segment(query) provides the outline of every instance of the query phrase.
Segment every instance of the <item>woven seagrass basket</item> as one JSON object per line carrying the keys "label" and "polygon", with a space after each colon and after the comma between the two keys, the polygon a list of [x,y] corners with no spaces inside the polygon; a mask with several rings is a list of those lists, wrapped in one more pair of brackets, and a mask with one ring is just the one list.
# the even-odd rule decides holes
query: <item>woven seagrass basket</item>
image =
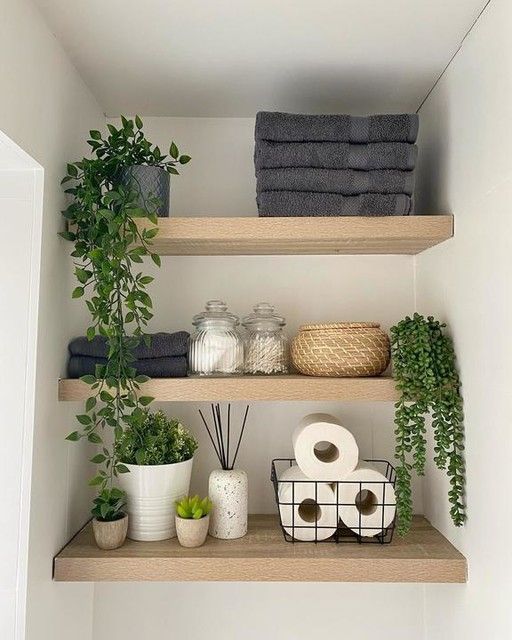
{"label": "woven seagrass basket", "polygon": [[388,336],[377,323],[338,323],[328,324],[304,325],[292,341],[291,348],[292,363],[301,374],[313,376],[327,376],[350,377],[376,376],[382,374],[388,366],[390,359],[390,342]]}

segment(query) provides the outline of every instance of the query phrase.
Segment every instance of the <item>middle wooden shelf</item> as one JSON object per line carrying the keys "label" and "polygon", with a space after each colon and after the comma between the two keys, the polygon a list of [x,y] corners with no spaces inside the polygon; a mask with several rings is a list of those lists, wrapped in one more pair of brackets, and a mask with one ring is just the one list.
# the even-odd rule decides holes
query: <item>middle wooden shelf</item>
{"label": "middle wooden shelf", "polygon": [[[397,401],[398,395],[393,378],[389,377],[332,378],[314,377],[299,375],[285,376],[246,376],[214,377],[154,378],[141,386],[141,394],[154,397],[156,401],[194,402],[265,401]],[[90,395],[90,387],[78,379],[60,379],[58,393],[60,401],[82,401]]]}

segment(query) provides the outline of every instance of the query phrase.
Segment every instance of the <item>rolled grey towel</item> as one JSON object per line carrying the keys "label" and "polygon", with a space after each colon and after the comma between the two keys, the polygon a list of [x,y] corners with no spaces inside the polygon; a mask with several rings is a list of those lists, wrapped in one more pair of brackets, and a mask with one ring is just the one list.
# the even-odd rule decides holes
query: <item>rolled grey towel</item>
{"label": "rolled grey towel", "polygon": [[254,160],[256,169],[298,167],[310,167],[332,169],[351,169],[366,170],[387,169],[414,170],[418,152],[417,145],[399,142],[360,144],[355,144],[335,142],[276,142],[264,140],[257,140],[255,145]]}
{"label": "rolled grey towel", "polygon": [[[141,340],[140,344],[134,349],[134,356],[138,359],[144,359],[183,356],[187,354],[189,333],[185,331],[181,331],[173,333],[167,333],[163,332],[151,334],[151,342],[149,347]],[[83,336],[75,338],[69,343],[68,348],[71,355],[106,358],[108,349],[107,346],[107,339],[102,336],[95,336],[90,342],[87,337]]]}
{"label": "rolled grey towel", "polygon": [[415,143],[418,132],[419,119],[417,114],[392,114],[365,116],[335,115],[310,115],[263,111],[258,113],[256,117],[255,136],[257,140],[290,141],[321,141],[348,142],[361,144],[373,142],[400,142]]}
{"label": "rolled grey towel", "polygon": [[278,168],[274,169],[262,169],[257,172],[257,193],[268,191],[296,191],[338,193],[345,195],[356,195],[368,193],[401,194],[412,195],[414,190],[414,172],[410,171],[377,170],[369,171],[310,168]]}
{"label": "rolled grey towel", "polygon": [[269,191],[258,194],[257,199],[259,216],[267,217],[342,216],[369,216],[408,215],[412,209],[412,200],[409,196],[402,194],[375,194],[371,193],[354,196],[346,196],[335,193],[321,193],[286,191]]}
{"label": "rolled grey towel", "polygon": [[[143,359],[135,361],[132,366],[136,369],[137,374],[144,375],[154,378],[164,378],[187,377],[187,359],[184,355],[177,357],[162,357]],[[96,371],[96,365],[105,365],[108,361],[104,358],[73,355],[69,358],[68,365],[68,378],[80,378],[81,376],[90,374],[95,375]]]}

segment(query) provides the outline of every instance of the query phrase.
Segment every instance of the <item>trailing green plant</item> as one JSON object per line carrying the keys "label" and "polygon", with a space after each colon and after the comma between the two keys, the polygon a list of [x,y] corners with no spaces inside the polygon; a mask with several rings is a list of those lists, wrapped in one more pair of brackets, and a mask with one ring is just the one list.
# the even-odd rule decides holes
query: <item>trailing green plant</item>
{"label": "trailing green plant", "polygon": [[186,519],[195,519],[197,520],[209,514],[212,508],[212,502],[207,496],[201,500],[199,496],[196,495],[192,497],[184,497],[182,500],[176,501],[176,510],[179,517]]}
{"label": "trailing green plant", "polygon": [[91,512],[94,517],[101,521],[109,522],[121,519],[125,515],[124,510],[126,503],[126,494],[121,490],[115,487],[103,489],[93,501],[94,505]]}
{"label": "trailing green plant", "polygon": [[[69,224],[69,230],[59,233],[62,237],[73,242],[74,272],[79,284],[72,292],[72,298],[84,297],[92,321],[86,332],[90,341],[98,334],[106,337],[108,343],[107,364],[96,367],[95,375],[86,375],[81,378],[92,390],[85,404],[85,412],[77,416],[80,428],[67,436],[68,440],[75,441],[85,438],[91,443],[104,446],[90,461],[102,466],[89,484],[99,487],[100,495],[107,489],[112,489],[117,474],[129,471],[116,457],[116,447],[106,448],[105,429],[112,430],[114,441],[121,437],[124,427],[139,424],[145,417],[144,408],[152,401],[152,397],[139,395],[140,385],[149,378],[135,374],[133,349],[143,340],[149,344],[145,329],[152,316],[152,301],[146,289],[154,278],[139,271],[137,267],[148,256],[159,267],[161,258],[150,247],[158,232],[156,212],[160,202],[150,197],[141,209],[138,203],[140,194],[134,185],[123,184],[121,179],[122,169],[135,163],[143,163],[161,166],[170,173],[177,173],[176,164],[184,164],[191,159],[187,156],[181,156],[174,142],[170,146],[170,159],[144,137],[142,120],[138,116],[133,120],[121,117],[122,126],[107,125],[109,134],[104,137],[99,131],[91,130],[88,142],[92,156],[67,165],[67,173],[61,182],[71,184],[65,190],[73,199],[63,214]],[[146,224],[139,226],[136,222],[145,220]]]}
{"label": "trailing green plant", "polygon": [[162,411],[152,412],[145,410],[140,418],[132,419],[129,425],[117,439],[115,446],[117,458],[122,463],[140,465],[156,465],[178,463],[188,460],[193,457],[198,445],[196,439],[177,418],[169,418]]}
{"label": "trailing green plant", "polygon": [[434,461],[438,468],[446,471],[451,486],[449,492],[450,514],[455,526],[461,526],[466,519],[464,498],[465,482],[463,403],[460,391],[460,381],[456,366],[456,359],[452,339],[442,331],[446,327],[429,315],[427,319],[416,313],[412,318],[407,317],[391,329],[391,341],[393,369],[401,399],[395,404],[395,415],[396,457],[398,461],[396,487],[399,535],[404,535],[409,531],[412,519],[411,477],[414,470],[419,476],[424,474],[426,458],[426,416],[431,413],[434,438]]}

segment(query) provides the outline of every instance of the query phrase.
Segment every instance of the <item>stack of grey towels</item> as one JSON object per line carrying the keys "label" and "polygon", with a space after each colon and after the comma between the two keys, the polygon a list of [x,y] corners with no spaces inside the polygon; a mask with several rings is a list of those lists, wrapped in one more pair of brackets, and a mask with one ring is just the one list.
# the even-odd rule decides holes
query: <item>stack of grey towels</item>
{"label": "stack of grey towels", "polygon": [[416,140],[419,123],[417,114],[396,114],[367,116],[331,115],[306,115],[275,112],[259,112],[256,117],[255,138],[255,163],[257,182],[257,203],[260,216],[365,216],[408,215],[412,210],[412,199],[414,187],[414,171],[417,154]]}
{"label": "stack of grey towels", "polygon": [[[132,365],[140,375],[144,375],[154,378],[183,377],[187,376],[187,357],[189,333],[185,331],[181,331],[173,333],[153,333],[148,347],[143,341],[134,350],[135,361]],[[68,378],[77,378],[89,374],[96,375],[96,365],[105,365],[107,361],[108,346],[106,338],[102,336],[96,336],[91,340],[83,336],[71,340],[68,347],[70,355],[68,363]]]}

